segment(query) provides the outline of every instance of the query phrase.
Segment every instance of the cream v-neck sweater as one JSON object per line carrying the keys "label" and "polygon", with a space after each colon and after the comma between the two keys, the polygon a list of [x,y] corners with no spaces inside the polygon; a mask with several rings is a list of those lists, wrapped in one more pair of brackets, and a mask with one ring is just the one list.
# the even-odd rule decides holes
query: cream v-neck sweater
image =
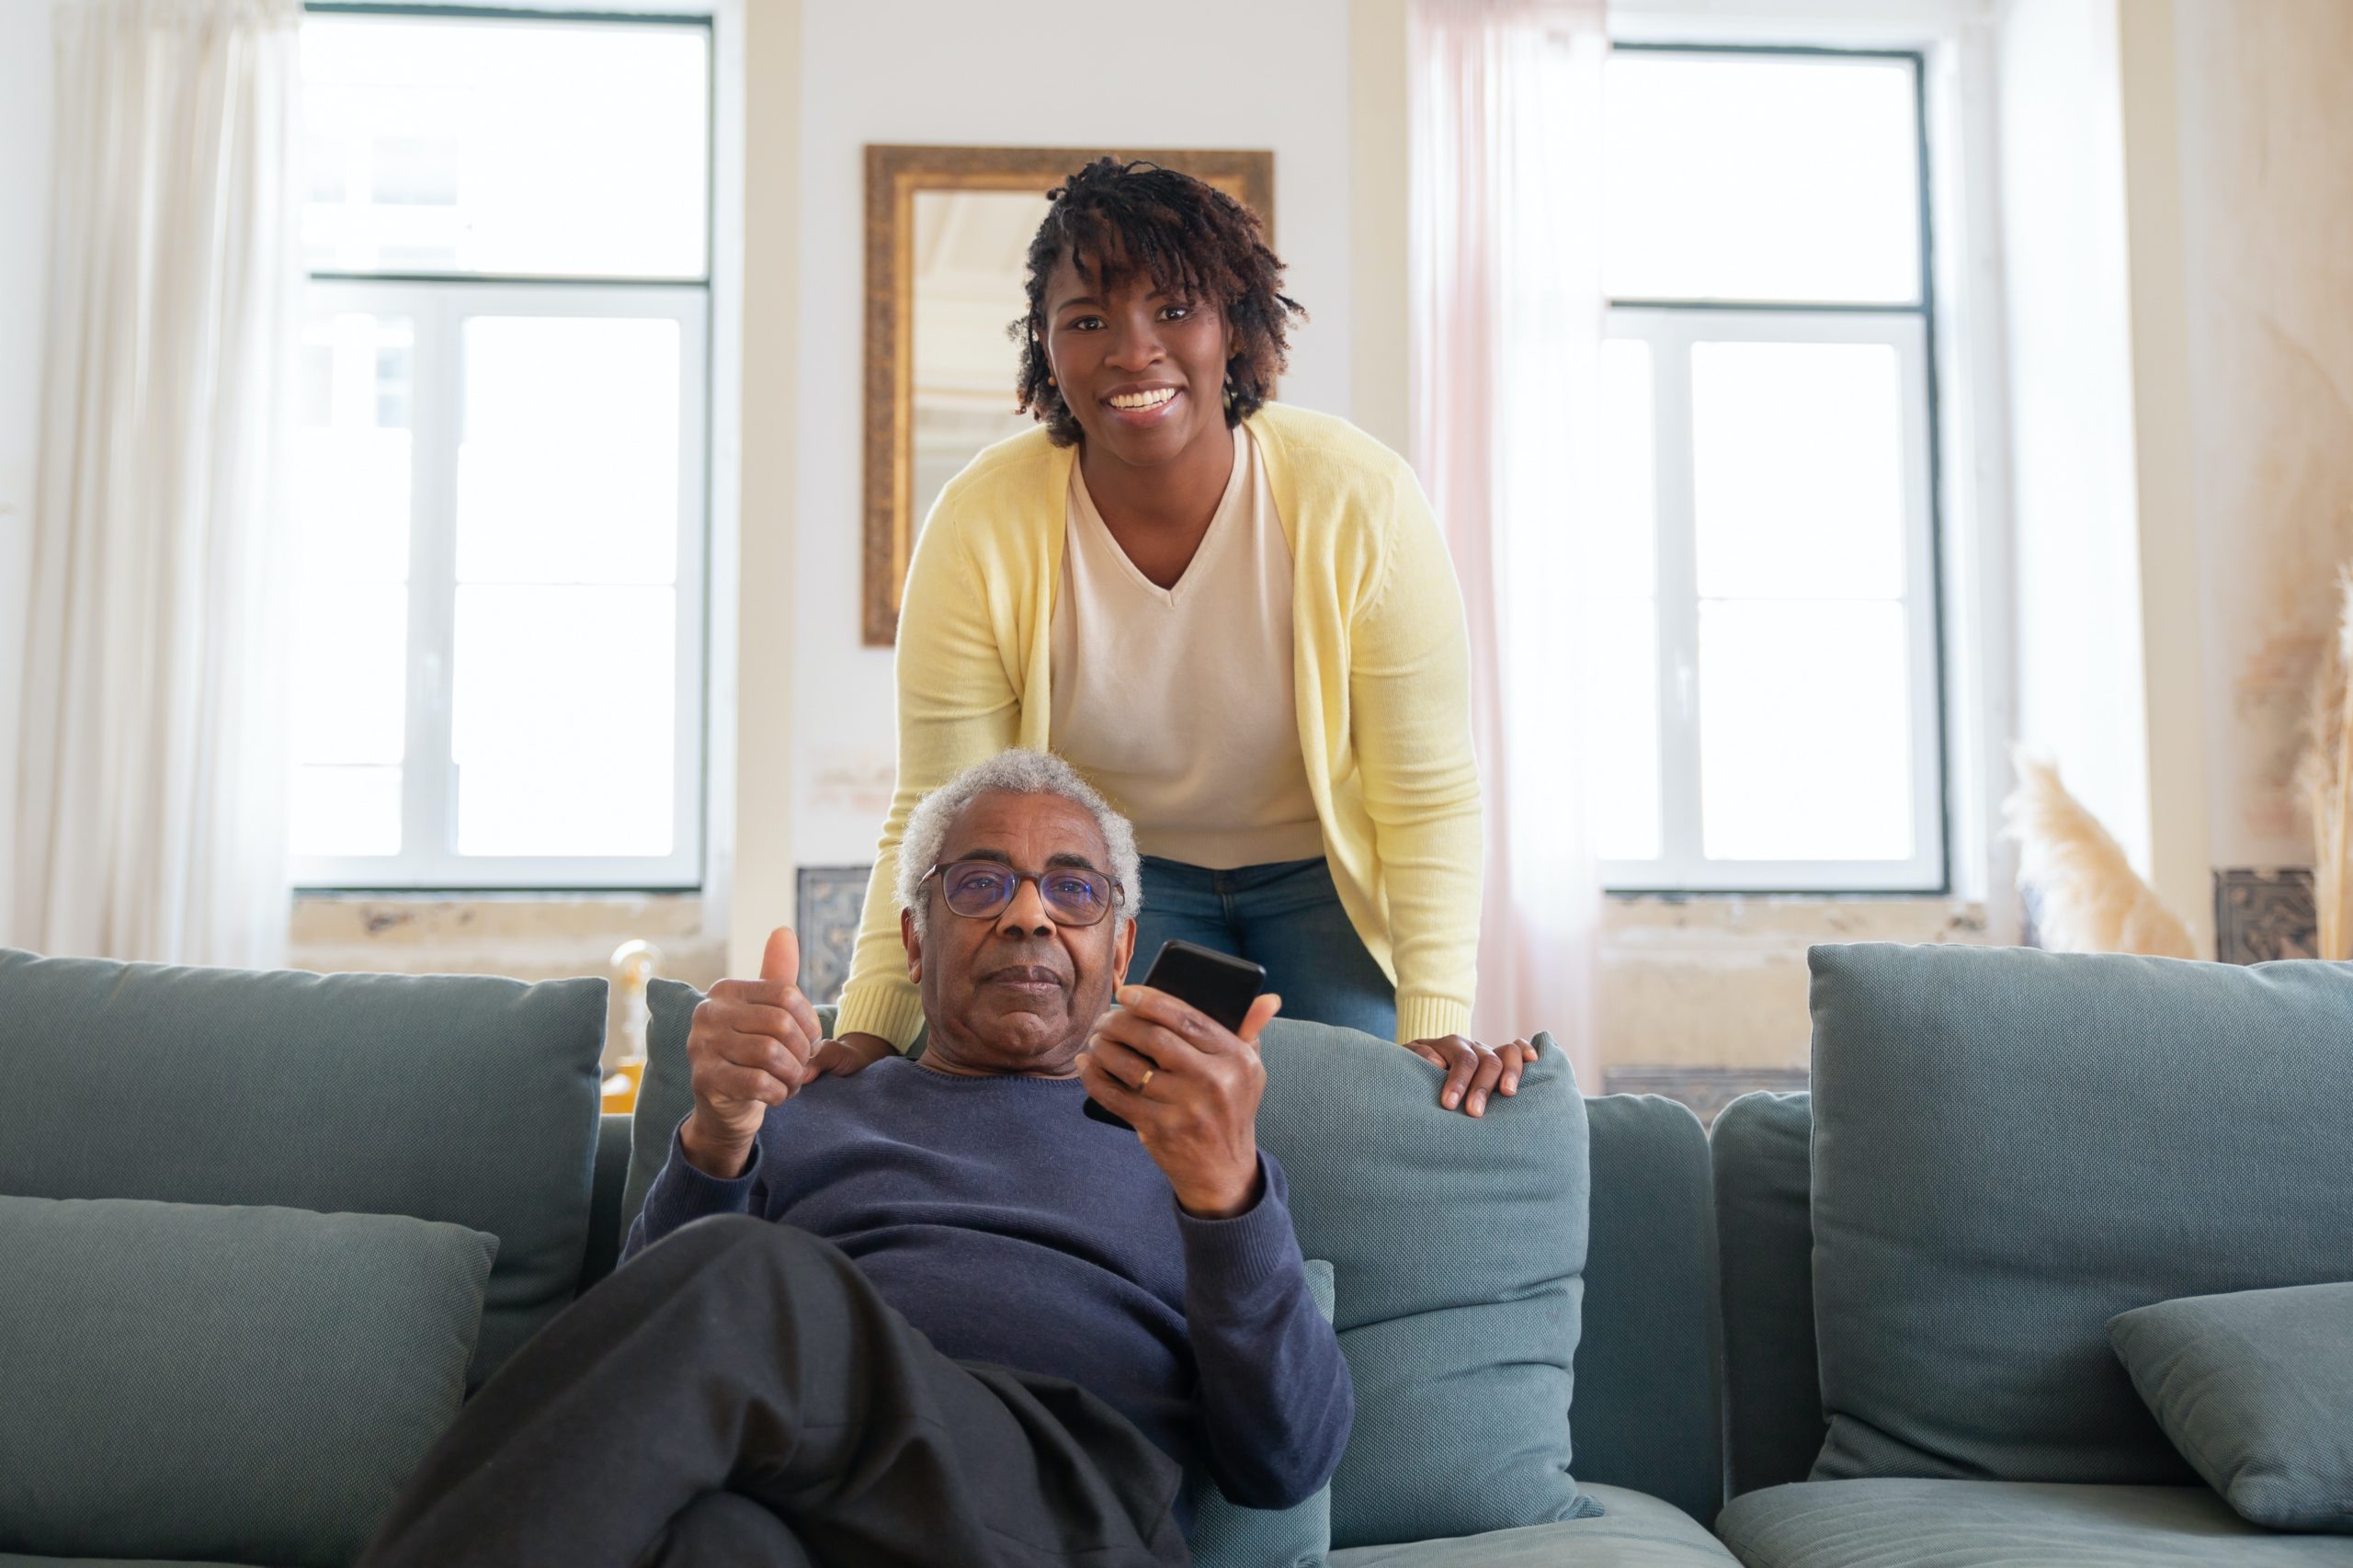
{"label": "cream v-neck sweater", "polygon": [[1132,821],[1143,854],[1219,869],[1322,857],[1322,830],[1299,744],[1292,673],[1292,560],[1252,438],[1237,426],[1232,475],[1193,557],[1176,582],[1165,589],[1143,574],[1119,542],[1091,500],[1080,464],[1072,466],[1061,582],[1052,615],[1051,744]]}
{"label": "cream v-neck sweater", "polygon": [[[1471,732],[1468,644],[1462,603],[1444,542],[1415,476],[1402,459],[1341,419],[1271,403],[1247,421],[1291,555],[1293,706],[1302,761],[1335,884],[1354,928],[1396,985],[1400,1041],[1467,1030],[1473,998],[1482,883],[1479,788]],[[894,893],[899,846],[915,801],[964,769],[1010,746],[1051,748],[1051,621],[1060,584],[1074,449],[1054,447],[1041,427],[986,449],[942,491],[918,540],[905,585],[896,652],[898,751],[895,794],[881,833],[837,1028],[881,1035],[904,1050],[922,1028],[921,997],[907,975]]]}

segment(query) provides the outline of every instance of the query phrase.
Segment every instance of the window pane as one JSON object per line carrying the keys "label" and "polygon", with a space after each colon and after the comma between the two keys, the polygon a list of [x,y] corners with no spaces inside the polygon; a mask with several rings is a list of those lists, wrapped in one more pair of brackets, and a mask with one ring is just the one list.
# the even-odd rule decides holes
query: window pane
{"label": "window pane", "polygon": [[463,424],[459,461],[457,571],[460,582],[671,584],[677,569],[680,343],[676,321],[542,317],[473,317],[462,326]]}
{"label": "window pane", "polygon": [[1694,506],[1699,593],[1710,598],[1900,598],[1905,590],[1902,397],[1896,352],[1886,344],[1701,342],[1691,349]]}
{"label": "window pane", "polygon": [[295,437],[294,494],[296,557],[290,740],[295,768],[290,823],[292,851],[302,856],[394,856],[401,850],[403,769],[406,725],[414,323],[406,318],[315,309],[306,320],[302,347],[301,420]]}
{"label": "window pane", "polygon": [[1904,608],[1888,603],[1733,603],[1699,606],[1699,703],[1703,854],[1728,860],[1902,860],[1914,854],[1909,672]]}
{"label": "window pane", "polygon": [[300,594],[294,618],[297,657],[293,672],[293,756],[301,763],[398,765],[403,761],[406,699],[408,590],[402,585],[337,585]]}
{"label": "window pane", "polygon": [[409,553],[414,324],[408,318],[314,310],[306,320],[302,345],[301,421],[295,447],[294,498],[299,574],[306,586],[324,582],[399,583],[406,581]]}
{"label": "window pane", "polygon": [[1605,284],[1611,298],[1917,302],[1920,284],[1917,121],[1913,68],[1908,61],[1618,51],[1607,67]]}
{"label": "window pane", "polygon": [[1660,705],[1654,606],[1645,600],[1597,600],[1585,607],[1584,668],[1592,674],[1586,687],[1591,743],[1587,747],[1587,790],[1596,858],[1605,860],[1651,860],[1662,855],[1660,771]]}
{"label": "window pane", "polygon": [[399,767],[302,766],[297,768],[290,801],[291,848],[294,855],[321,857],[397,856],[402,845],[402,771]]}
{"label": "window pane", "polygon": [[1646,597],[1655,593],[1655,504],[1652,348],[1640,339],[1613,339],[1604,343],[1600,355],[1601,385],[1598,513],[1586,554],[1590,593],[1597,596]]}
{"label": "window pane", "polygon": [[661,856],[673,848],[674,774],[677,751],[674,590],[669,587],[460,585],[457,590],[452,711],[459,853],[470,856]]}
{"label": "window pane", "polygon": [[301,25],[308,198],[302,224],[307,262],[313,270],[700,278],[706,271],[709,30],[699,26],[312,15]]}

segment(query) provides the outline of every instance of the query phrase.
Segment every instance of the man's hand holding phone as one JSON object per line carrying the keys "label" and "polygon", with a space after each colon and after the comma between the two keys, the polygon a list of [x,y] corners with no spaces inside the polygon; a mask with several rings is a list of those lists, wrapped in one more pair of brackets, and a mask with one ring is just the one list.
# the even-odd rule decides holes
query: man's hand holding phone
{"label": "man's hand holding phone", "polygon": [[1166,1176],[1181,1207],[1199,1218],[1228,1218],[1247,1211],[1258,1199],[1259,1176],[1255,1126],[1267,1076],[1256,1044],[1264,1027],[1279,1011],[1279,997],[1262,994],[1252,1002],[1238,1029],[1228,1029],[1187,1003],[1147,985],[1131,985],[1118,991],[1117,1004],[1098,1020],[1076,1065],[1091,1096],[1132,1124],[1145,1149]]}
{"label": "man's hand holding phone", "polygon": [[758,980],[722,980],[714,984],[692,1015],[687,1045],[694,1107],[680,1134],[686,1157],[699,1169],[721,1179],[734,1179],[747,1162],[768,1108],[784,1102],[815,1074],[812,1062],[824,1039],[814,1009],[795,983],[800,962],[797,937],[789,927],[779,927],[770,934]]}

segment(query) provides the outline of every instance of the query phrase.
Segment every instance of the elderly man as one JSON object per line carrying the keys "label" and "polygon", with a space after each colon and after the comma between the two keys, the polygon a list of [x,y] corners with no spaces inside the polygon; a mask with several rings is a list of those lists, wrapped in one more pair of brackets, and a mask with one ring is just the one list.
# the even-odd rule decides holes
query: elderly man
{"label": "elderly man", "polygon": [[[1183,1471],[1199,1469],[1248,1506],[1287,1506],[1323,1486],[1339,1460],[1354,1409],[1346,1364],[1310,1297],[1278,1166],[1254,1142],[1264,1073],[1253,1042],[1279,1004],[1262,996],[1237,1035],[1168,995],[1121,984],[1133,949],[1139,863],[1130,825],[1059,759],[1009,751],[927,796],[908,821],[900,892],[904,943],[929,1029],[925,1054],[833,1075],[814,1012],[795,987],[792,933],[774,935],[760,981],[722,981],[696,1011],[688,1040],[694,1098],[614,1274],[539,1335],[484,1386],[406,1488],[364,1564],[541,1563],[1159,1563],[1188,1561],[1177,1507]],[[1081,1114],[1090,1094],[1135,1125],[1130,1133]]]}

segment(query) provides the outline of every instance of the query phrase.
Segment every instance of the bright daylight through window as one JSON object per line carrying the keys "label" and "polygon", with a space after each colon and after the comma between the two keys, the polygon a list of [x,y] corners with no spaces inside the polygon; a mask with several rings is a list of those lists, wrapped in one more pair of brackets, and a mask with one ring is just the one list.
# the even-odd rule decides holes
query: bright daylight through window
{"label": "bright daylight through window", "polygon": [[1603,361],[1607,463],[1586,608],[1595,842],[1607,885],[1618,889],[1939,891],[1946,881],[1938,665],[1931,342],[1919,62],[1914,55],[1619,47],[1608,63],[1605,284],[1611,301]]}
{"label": "bright daylight through window", "polygon": [[308,192],[302,232],[311,270],[301,382],[294,792],[290,828],[299,881],[326,887],[683,887],[700,876],[710,50],[703,23],[399,15],[328,7],[307,16],[302,38]]}

